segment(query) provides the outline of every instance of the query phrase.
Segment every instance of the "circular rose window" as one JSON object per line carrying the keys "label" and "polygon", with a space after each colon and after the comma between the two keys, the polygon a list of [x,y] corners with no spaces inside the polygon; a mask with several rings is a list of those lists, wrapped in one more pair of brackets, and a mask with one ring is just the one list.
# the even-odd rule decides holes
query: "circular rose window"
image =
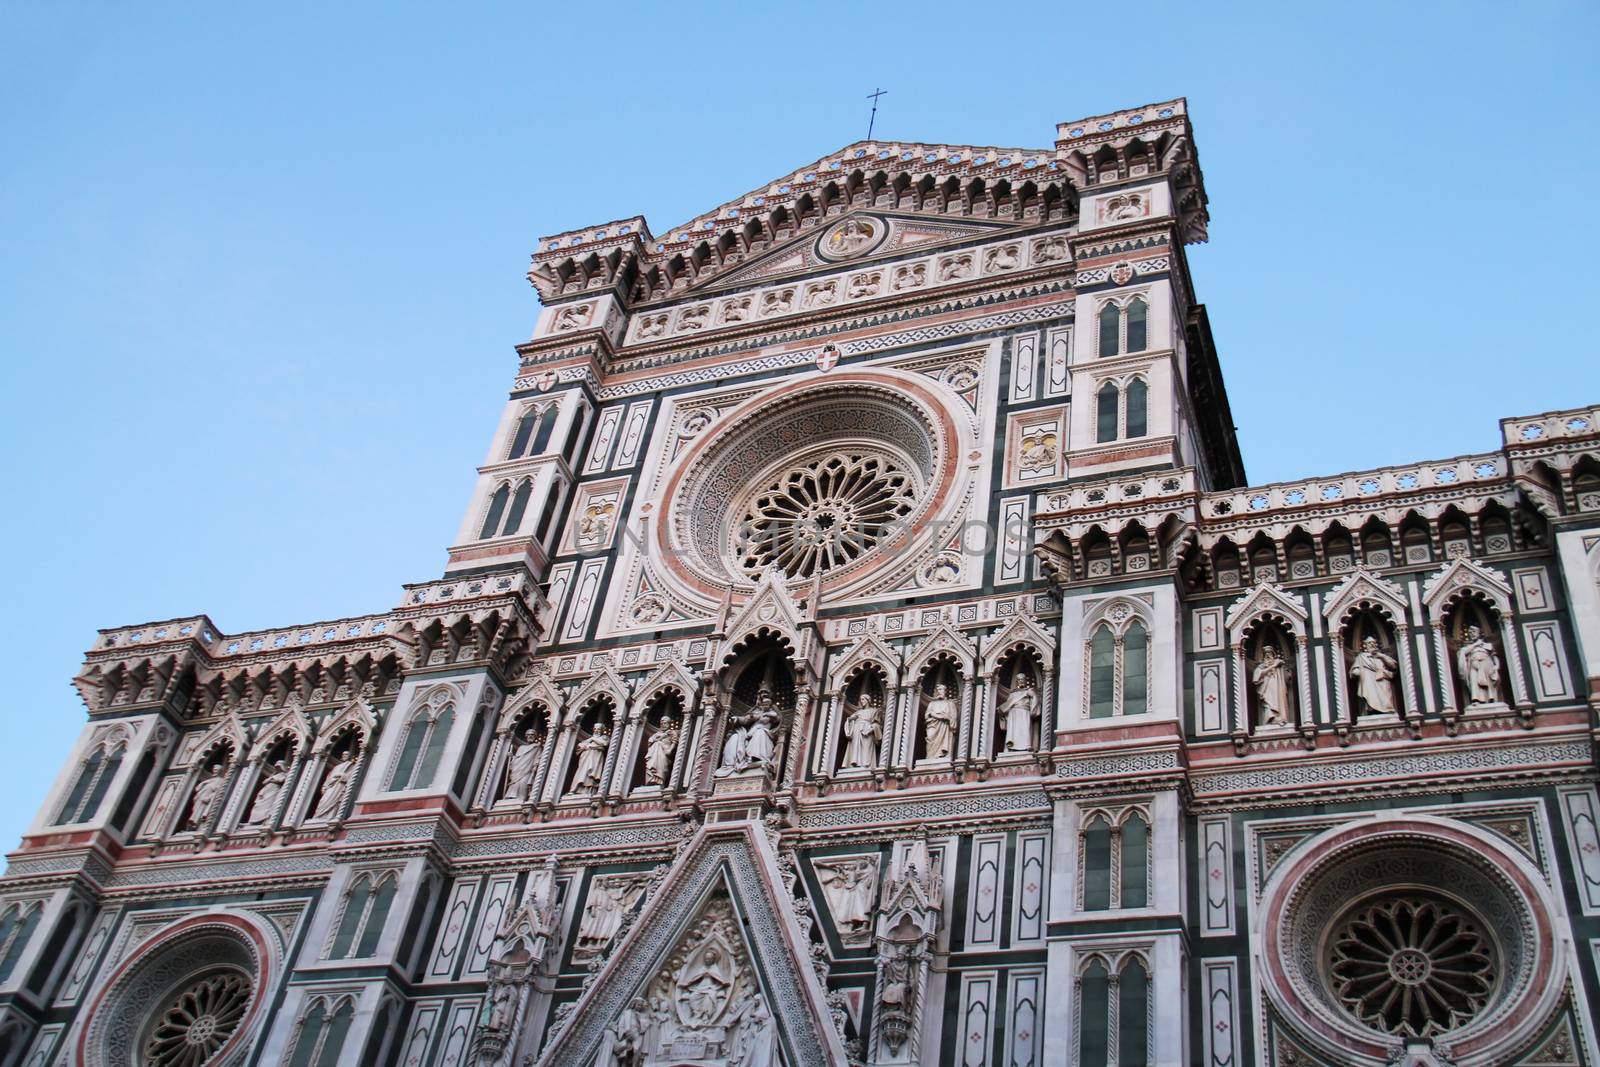
{"label": "circular rose window", "polygon": [[253,984],[248,975],[236,970],[228,969],[201,976],[191,980],[169,999],[167,1006],[156,1015],[144,1044],[144,1062],[152,1067],[200,1067],[210,1061],[235,1033],[249,1005]]}
{"label": "circular rose window", "polygon": [[692,588],[716,598],[730,585],[751,583],[772,569],[795,581],[821,577],[830,591],[895,560],[912,569],[927,551],[933,520],[954,504],[960,432],[940,394],[919,379],[866,372],[841,375],[772,393],[712,425],[692,447],[665,487],[667,520],[657,527],[658,557]]}

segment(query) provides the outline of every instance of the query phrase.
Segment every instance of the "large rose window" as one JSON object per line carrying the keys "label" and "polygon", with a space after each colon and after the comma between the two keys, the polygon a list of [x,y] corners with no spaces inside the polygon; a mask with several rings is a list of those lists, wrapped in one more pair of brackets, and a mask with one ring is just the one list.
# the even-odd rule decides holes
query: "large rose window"
{"label": "large rose window", "polygon": [[750,583],[773,568],[795,581],[817,577],[837,588],[886,564],[903,561],[909,570],[928,549],[932,519],[954,507],[959,431],[945,399],[917,378],[864,374],[831,376],[828,382],[788,389],[723,418],[696,443],[666,486],[667,519],[658,529],[659,557],[707,598],[717,598],[731,584]]}
{"label": "large rose window", "polygon": [[893,456],[857,450],[827,452],[787,467],[751,498],[744,511],[738,537],[741,567],[752,577],[775,565],[790,577],[807,577],[853,562],[874,546],[916,507],[915,481]]}
{"label": "large rose window", "polygon": [[1411,893],[1389,897],[1357,908],[1336,925],[1330,943],[1329,981],[1336,1000],[1360,1022],[1396,1036],[1425,1037],[1458,1029],[1484,1010],[1496,987],[1496,951],[1481,922],[1451,902]]}
{"label": "large rose window", "polygon": [[193,979],[176,993],[156,1018],[145,1044],[144,1062],[154,1067],[201,1067],[215,1056],[237,1029],[249,1005],[252,989],[250,977],[238,971],[228,970]]}

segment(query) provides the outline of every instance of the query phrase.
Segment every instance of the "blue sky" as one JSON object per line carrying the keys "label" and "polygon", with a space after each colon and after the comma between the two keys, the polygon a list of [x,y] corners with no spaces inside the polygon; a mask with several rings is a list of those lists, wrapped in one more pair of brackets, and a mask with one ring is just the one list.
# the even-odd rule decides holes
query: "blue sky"
{"label": "blue sky", "polygon": [[438,576],[537,306],[523,273],[538,236],[642,211],[658,232],[864,135],[870,90],[882,85],[881,138],[1048,147],[1057,122],[1186,94],[1211,198],[1211,243],[1191,249],[1193,276],[1211,315],[1249,476],[1255,483],[1491,449],[1500,417],[1600,400],[1588,312],[1596,287],[1595,3],[1256,5],[1150,3],[1132,5],[759,7],[754,5],[9,4],[0,9],[0,339],[9,384],[4,433],[4,647],[13,666],[0,703],[0,849],[16,843],[81,727],[84,711],[69,683],[97,629],[204,611],[229,632],[388,609],[404,583]]}

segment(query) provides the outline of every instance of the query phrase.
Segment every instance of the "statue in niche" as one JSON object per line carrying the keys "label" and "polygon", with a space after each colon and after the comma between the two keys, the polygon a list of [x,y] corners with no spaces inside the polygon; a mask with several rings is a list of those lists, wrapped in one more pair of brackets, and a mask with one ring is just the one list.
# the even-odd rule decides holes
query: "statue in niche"
{"label": "statue in niche", "polygon": [[1276,646],[1271,644],[1265,644],[1261,651],[1261,657],[1252,673],[1252,680],[1260,707],[1261,725],[1288,725],[1290,710],[1289,695],[1290,691],[1288,666],[1282,659]]}
{"label": "statue in niche", "polygon": [[194,788],[189,819],[189,828],[198,831],[203,830],[209,822],[216,810],[224,787],[222,763],[213,763]]}
{"label": "statue in niche", "polygon": [[486,1025],[490,1030],[507,1031],[513,1025],[518,1004],[518,989],[514,984],[507,982],[496,982],[491,992],[491,1001]]}
{"label": "statue in niche", "polygon": [[1019,455],[1019,466],[1022,471],[1054,470],[1056,465],[1056,447],[1058,438],[1053,424],[1037,428],[1022,437],[1020,444]]}
{"label": "statue in niche", "polygon": [[850,942],[863,940],[870,934],[872,913],[875,903],[877,883],[877,865],[870,856],[836,860],[816,860],[814,867],[827,899],[831,915],[843,941]]}
{"label": "statue in niche", "polygon": [[344,750],[337,754],[324,779],[318,799],[309,817],[313,821],[330,821],[337,818],[342,808],[355,765],[354,753],[350,750]]}
{"label": "statue in niche", "polygon": [[596,720],[592,734],[577,744],[577,761],[570,793],[587,795],[592,794],[599,788],[609,741],[609,725],[603,720]]}
{"label": "statue in niche", "polygon": [[277,760],[263,775],[245,820],[246,824],[260,824],[266,822],[271,816],[288,778],[287,764],[282,760]]}
{"label": "statue in niche", "polygon": [[1469,705],[1499,703],[1501,699],[1500,679],[1501,665],[1499,657],[1493,645],[1483,637],[1480,628],[1475,625],[1468,625],[1462,643],[1457,653],[1457,664]]}
{"label": "statue in niche", "polygon": [[641,1067],[646,1062],[648,1033],[651,1021],[648,1006],[643,998],[634,996],[609,1030],[611,1038],[611,1063],[616,1067]]}
{"label": "statue in niche", "polygon": [[881,728],[879,710],[875,696],[868,692],[862,694],[859,703],[854,706],[846,717],[843,726],[847,741],[843,764],[846,769],[867,768],[877,766]]}
{"label": "statue in niche", "polygon": [[1354,657],[1350,669],[1359,708],[1374,714],[1395,714],[1397,710],[1394,683],[1398,661],[1382,651],[1374,637],[1368,636],[1363,640],[1360,653]]}
{"label": "statue in niche", "polygon": [[509,758],[503,798],[521,802],[527,800],[538,768],[543,749],[543,739],[536,734],[533,727],[526,727],[513,747]]}
{"label": "statue in niche", "polygon": [[1038,697],[1032,674],[1019,670],[1000,710],[1000,717],[1004,726],[1005,736],[1004,749],[1009,752],[1031,752],[1034,748],[1034,722],[1038,715]]}
{"label": "statue in niche", "polygon": [[742,771],[755,766],[770,766],[774,760],[777,728],[781,719],[771,688],[763,684],[758,692],[756,702],[746,714],[729,716],[728,733],[724,743],[722,764],[717,773],[724,776]]}
{"label": "statue in niche", "polygon": [[648,785],[664,786],[670,778],[673,760],[679,741],[679,726],[676,719],[668,717],[663,719],[648,741],[645,763],[645,780]]}
{"label": "statue in niche", "polygon": [[595,544],[603,542],[610,532],[613,525],[617,503],[614,499],[591,501],[586,507],[579,521],[577,539],[581,545]]}
{"label": "statue in niche", "polygon": [[947,685],[940,682],[934,686],[931,696],[924,708],[924,731],[925,757],[930,760],[949,758],[952,751],[958,713],[957,705]]}

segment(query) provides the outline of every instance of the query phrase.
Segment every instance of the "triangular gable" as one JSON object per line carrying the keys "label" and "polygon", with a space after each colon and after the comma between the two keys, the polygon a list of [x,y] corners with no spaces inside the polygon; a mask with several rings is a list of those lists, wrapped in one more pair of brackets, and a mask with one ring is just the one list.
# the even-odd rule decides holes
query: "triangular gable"
{"label": "triangular gable", "polygon": [[296,750],[303,753],[306,740],[312,736],[311,724],[305,715],[303,702],[296,697],[291,699],[288,707],[258,733],[257,738],[250,750],[250,760],[261,759],[286,733],[294,738]]}
{"label": "triangular gable", "polygon": [[571,706],[581,709],[589,700],[598,695],[607,695],[611,696],[618,710],[622,710],[628,702],[628,687],[610,664],[606,664],[600,671],[594,674],[574,692],[569,702]]}
{"label": "triangular gable", "polygon": [[1445,566],[1423,585],[1423,602],[1429,613],[1436,618],[1465,590],[1474,589],[1488,597],[1502,615],[1510,610],[1512,592],[1510,587],[1499,574],[1469,558],[1462,557]]}
{"label": "triangular gable", "polygon": [[726,663],[749,638],[765,633],[782,639],[787,643],[790,658],[796,670],[809,677],[814,677],[819,664],[813,664],[813,643],[810,638],[811,628],[798,602],[788,589],[786,576],[775,567],[762,574],[751,597],[729,616],[717,654],[713,659],[719,666]]}
{"label": "triangular gable", "polygon": [[913,650],[907,660],[904,676],[909,679],[917,679],[929,661],[941,652],[951,652],[962,666],[963,671],[970,680],[975,670],[975,658],[971,644],[964,636],[953,630],[946,621],[941,621]]}
{"label": "triangular gable", "polygon": [[371,683],[366,683],[362,687],[357,697],[321,726],[312,751],[317,754],[325,753],[347,726],[355,726],[364,741],[369,740],[377,730],[378,720],[371,702],[376,687]]}
{"label": "triangular gable", "polygon": [[1329,595],[1323,616],[1336,627],[1347,614],[1365,604],[1370,604],[1386,612],[1396,625],[1404,625],[1406,618],[1406,606],[1403,592],[1392,583],[1362,568],[1351,572]]}
{"label": "triangular gable", "polygon": [[986,642],[981,665],[981,672],[987,674],[996,670],[1004,656],[1017,647],[1028,646],[1039,652],[1044,663],[1048,665],[1054,663],[1054,638],[1027,613],[1017,615],[993,637]]}
{"label": "triangular gable", "polygon": [[741,921],[733,924],[774,1024],[781,1060],[787,1067],[830,1067],[848,1062],[848,1055],[828,1009],[825,990],[810,962],[809,939],[797,920],[780,872],[774,847],[753,822],[705,826],[678,859],[588,990],[582,995],[537,1062],[542,1067],[584,1067],[613,1041],[609,1032],[636,996],[641,996],[666,969],[712,903],[724,893]]}
{"label": "triangular gable", "polygon": [[870,632],[860,638],[847,654],[834,665],[829,677],[829,690],[840,690],[846,683],[852,672],[862,665],[873,663],[880,665],[888,675],[887,684],[892,688],[900,684],[900,658],[882,640],[876,633]]}
{"label": "triangular gable", "polygon": [[656,692],[664,688],[671,687],[679,689],[686,703],[690,700],[698,687],[696,680],[675,658],[661,664],[640,684],[634,698],[635,705],[645,705]]}
{"label": "triangular gable", "polygon": [[544,703],[552,718],[564,703],[562,695],[546,676],[536,676],[508,701],[500,714],[497,726],[500,730],[509,729],[529,706],[535,703]]}
{"label": "triangular gable", "polygon": [[1296,635],[1305,636],[1308,614],[1301,603],[1273,584],[1261,584],[1255,588],[1230,608],[1226,616],[1226,624],[1230,631],[1238,634],[1249,624],[1264,615],[1270,615],[1282,618]]}
{"label": "triangular gable", "polygon": [[193,750],[196,764],[218,743],[224,741],[231,743],[232,749],[232,756],[229,762],[230,766],[245,758],[249,750],[248,733],[236,712],[230,709],[227,714],[204,734]]}

